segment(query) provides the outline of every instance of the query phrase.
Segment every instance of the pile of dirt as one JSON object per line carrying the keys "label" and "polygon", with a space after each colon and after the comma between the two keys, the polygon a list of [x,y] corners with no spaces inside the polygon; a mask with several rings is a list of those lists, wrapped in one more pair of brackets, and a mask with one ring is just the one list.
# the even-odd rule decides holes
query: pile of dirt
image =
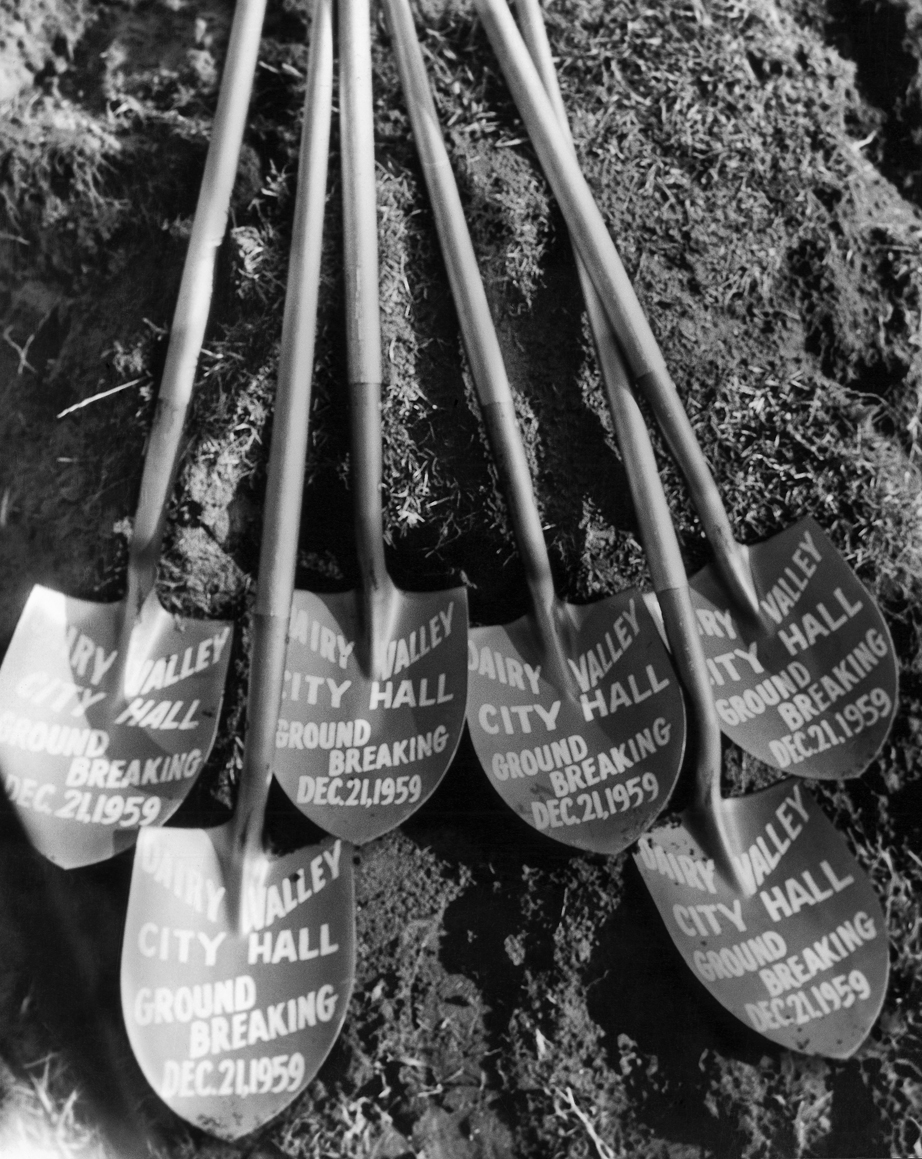
{"label": "pile of dirt", "polygon": [[[92,953],[70,958],[41,919],[49,898],[6,822],[0,968],[0,1119],[36,1140],[56,1130],[75,1154],[98,1154],[114,1097],[98,1076],[113,1074],[162,1154],[454,1159],[636,1157],[896,1156],[922,1154],[922,567],[922,166],[922,86],[919,0],[708,0],[640,8],[623,0],[564,0],[546,14],[579,156],[670,365],[743,542],[754,543],[812,511],[882,606],[901,664],[901,709],[883,754],[861,780],[815,789],[884,899],[891,935],[891,986],[880,1022],[854,1059],[833,1063],[780,1051],[727,1016],[682,965],[629,859],[583,855],[528,830],[492,792],[467,740],[439,791],[401,830],[368,845],[358,857],[358,977],[344,1032],[315,1082],[281,1118],[238,1147],[214,1142],[175,1118],[143,1084],[119,1024],[118,953],[131,857],[52,878]],[[33,583],[102,601],[120,596],[139,473],[214,108],[232,6],[225,0],[0,0],[0,648],[5,647]],[[469,2],[426,0],[415,7],[448,144],[505,354],[561,596],[577,602],[649,580],[584,317],[565,230]],[[222,821],[239,773],[251,615],[292,213],[309,20],[301,2],[270,2],[245,147],[158,585],[165,607],[240,623],[217,745],[178,821],[189,825]],[[387,560],[400,586],[423,591],[466,580],[474,623],[506,622],[526,611],[526,591],[466,365],[385,26],[379,12],[374,31],[381,291],[386,358],[385,455]],[[353,584],[337,130],[335,124],[298,587],[327,591]],[[690,571],[707,560],[705,543],[678,475],[657,439],[666,487]],[[776,774],[727,743],[724,791],[736,795],[776,779]],[[280,840],[299,832],[286,803],[274,800],[270,820]]]}

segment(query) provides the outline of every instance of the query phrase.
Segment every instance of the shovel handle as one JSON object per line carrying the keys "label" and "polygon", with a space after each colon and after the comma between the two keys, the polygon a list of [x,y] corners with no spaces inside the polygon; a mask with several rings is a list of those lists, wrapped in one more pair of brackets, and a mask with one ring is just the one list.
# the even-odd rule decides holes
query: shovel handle
{"label": "shovel handle", "polygon": [[592,194],[558,121],[541,79],[504,0],[475,0],[475,5],[547,177],[632,374],[653,409],[671,451],[681,467],[730,596],[743,616],[759,619],[758,604],[745,555],[733,536],[726,510],[657,343]]}
{"label": "shovel handle", "polygon": [[233,820],[237,851],[260,852],[266,798],[272,773],[276,729],[283,684],[288,624],[294,587],[310,409],[333,86],[332,0],[316,0],[313,15],[293,230],[282,331],[279,372],[270,452],[253,633],[247,716],[248,723],[239,796]]}
{"label": "shovel handle", "polygon": [[374,135],[369,0],[339,0],[340,79],[340,121],[342,148],[342,192],[345,265],[346,335],[351,424],[353,498],[357,548],[364,589],[374,600],[374,593],[391,588],[384,557],[383,536],[382,484],[383,472],[381,399],[382,373]]}
{"label": "shovel handle", "polygon": [[[595,347],[636,512],[641,536],[656,592],[687,587],[685,570],[649,436],[630,386],[628,374],[609,323],[578,251],[575,255],[579,278]],[[538,0],[515,0],[523,37],[549,97],[568,147],[575,157],[575,151]]]}
{"label": "shovel handle", "polygon": [[526,458],[515,415],[513,397],[446,148],[444,144],[408,0],[385,0],[385,9],[394,44],[398,69],[429,194],[464,344],[492,450],[508,502],[515,536],[524,563],[526,578],[538,618],[555,606],[556,598],[550,564]]}
{"label": "shovel handle", "polygon": [[169,497],[178,469],[182,434],[210,309],[217,251],[224,237],[257,58],[266,0],[237,0],[216,112],[175,311],[153,424],[150,432],[129,554],[128,573],[128,616],[134,618],[155,583]]}
{"label": "shovel handle", "polygon": [[[699,801],[711,801],[715,783],[718,788],[721,763],[720,731],[680,549],[657,466],[648,431],[631,386],[625,366],[607,318],[584,265],[577,252],[576,261],[590,325],[620,449],[638,519],[639,529],[664,621],[674,661],[692,709],[696,759],[696,795]],[[523,36],[554,109],[569,148],[575,153],[538,0],[515,0]]]}

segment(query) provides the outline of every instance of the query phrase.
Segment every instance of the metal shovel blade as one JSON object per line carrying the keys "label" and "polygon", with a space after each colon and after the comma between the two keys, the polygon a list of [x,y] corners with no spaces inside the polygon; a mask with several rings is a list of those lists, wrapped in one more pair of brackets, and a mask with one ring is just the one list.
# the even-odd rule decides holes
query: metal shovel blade
{"label": "metal shovel blade", "polygon": [[465,719],[466,686],[467,602],[464,588],[417,593],[395,592],[387,640],[378,644],[381,666],[375,673],[362,662],[361,592],[318,594],[297,590],[293,599],[286,659],[286,670],[273,770],[277,779],[298,808],[322,828],[359,845],[395,828],[427,799],[446,773],[459,743]]}
{"label": "metal shovel blade", "polygon": [[263,879],[247,888],[242,929],[228,900],[218,849],[223,846],[221,831],[164,829],[145,831],[139,838],[128,906],[121,976],[122,1002],[130,1044],[152,1088],[178,1115],[218,1137],[232,1141],[254,1130],[289,1105],[314,1077],[340,1031],[349,997],[354,971],[354,888],[351,850],[334,839],[262,863]]}
{"label": "metal shovel blade", "polygon": [[36,848],[55,863],[67,869],[101,861],[132,845],[142,827],[165,822],[186,796],[214,742],[232,641],[230,623],[194,620],[167,614],[151,592],[133,627],[127,658],[118,657],[120,635],[126,614],[125,602],[103,605],[66,596],[43,586],[34,586],[0,669],[0,766],[5,788]]}
{"label": "metal shovel blade", "polygon": [[685,824],[657,828],[643,837],[634,859],[678,949],[697,978],[726,1009],[757,1033],[791,1050],[835,1058],[849,1058],[867,1036],[880,1011],[887,986],[889,960],[886,921],[870,883],[841,838],[800,782],[788,779],[758,793],[718,803],[731,842],[733,862],[745,890],[729,885]]}
{"label": "metal shovel blade", "polygon": [[891,726],[897,707],[898,671],[891,637],[878,607],[818,524],[809,516],[768,541],[746,549],[763,619],[762,631],[736,618],[713,566],[707,566],[689,581],[721,729],[744,749],[772,766],[803,776],[818,778],[847,778],[861,775],[880,750]]}
{"label": "metal shovel blade", "polygon": [[491,784],[509,806],[533,828],[557,840],[588,851],[615,855],[637,839],[664,807],[679,774],[685,747],[686,721],[682,693],[662,641],[639,592],[623,592],[587,606],[559,605],[566,620],[562,633],[567,661],[580,692],[578,698],[551,682],[542,665],[539,638],[529,615],[507,625],[471,628],[468,650],[468,721],[474,747]]}

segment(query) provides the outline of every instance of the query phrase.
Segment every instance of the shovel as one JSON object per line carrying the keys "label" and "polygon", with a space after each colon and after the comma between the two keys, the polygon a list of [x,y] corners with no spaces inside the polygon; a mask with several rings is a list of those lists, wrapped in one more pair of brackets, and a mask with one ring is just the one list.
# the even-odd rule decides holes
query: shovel
{"label": "shovel", "polygon": [[897,664],[888,629],[872,598],[811,516],[764,543],[749,549],[735,542],[723,504],[658,347],[598,209],[555,118],[554,111],[506,4],[499,0],[476,0],[476,5],[522,117],[638,387],[644,392],[682,469],[715,556],[715,562],[692,579],[692,592],[721,727],[739,745],[769,764],[804,776],[834,778],[859,776],[879,752],[896,712]]}
{"label": "shovel", "polygon": [[360,588],[342,594],[294,592],[282,706],[278,729],[275,774],[288,795],[306,815],[328,831],[360,845],[396,827],[430,796],[448,769],[463,731],[467,684],[467,601],[464,587],[416,594],[397,589],[387,571],[383,550],[381,386],[382,382],[369,13],[367,0],[342,0],[339,8],[347,347],[352,439],[352,477]]}
{"label": "shovel", "polygon": [[[679,549],[646,427],[598,299],[580,266],[590,321],[602,364],[610,402],[637,509],[646,514],[642,532],[673,657],[688,698],[695,742],[695,798],[678,827],[661,827],[641,837],[636,862],[678,948],[695,974],[727,1009],[766,1038],[791,1049],[833,1057],[849,1057],[865,1038],[883,1005],[888,975],[888,941],[884,916],[869,881],[811,797],[793,779],[740,800],[722,801],[719,790],[721,762],[720,733],[704,654]],[[516,0],[524,37],[565,133],[566,122],[538,0]]]}
{"label": "shovel", "polygon": [[139,836],[130,890],[121,969],[122,1005],[130,1043],[151,1086],[178,1115],[217,1136],[231,1141],[254,1130],[287,1106],[314,1076],[339,1033],[354,977],[354,898],[351,848],[336,838],[275,858],[263,846],[263,829],[283,675],[285,640],[292,594],[307,435],[332,90],[331,0],[317,0],[313,22],[295,217],[254,626],[246,745],[236,811],[231,821],[215,829],[149,829]]}
{"label": "shovel", "polygon": [[512,395],[434,107],[407,0],[386,0],[385,6],[407,102],[465,344],[492,449],[508,501],[516,540],[524,561],[532,611],[511,624],[476,628],[470,632],[468,721],[475,749],[492,785],[508,805],[533,828],[576,848],[612,854],[621,851],[649,826],[665,804],[678,775],[685,744],[685,713],[680,689],[659,635],[639,592],[627,591],[586,606],[573,606],[558,599],[515,413]]}
{"label": "shovel", "polygon": [[[835,1058],[850,1058],[867,1036],[883,1006],[889,970],[889,939],[884,915],[868,878],[809,793],[792,777],[745,798],[720,799],[719,763],[709,770],[698,764],[695,805],[681,814],[680,823],[642,836],[634,860],[683,959],[709,992],[739,1020],[776,1044],[800,1052]],[[701,679],[706,681],[703,652],[697,645]]]}
{"label": "shovel", "polygon": [[0,669],[0,768],[6,789],[35,848],[67,869],[104,860],[133,844],[140,828],[165,822],[185,798],[214,741],[231,647],[230,623],[204,622],[167,613],[158,601],[154,586],[169,497],[178,468],[182,432],[209,312],[216,254],[224,235],[262,27],[265,0],[238,0],[216,114],[150,437],[130,547],[125,599],[110,605],[77,599],[40,585],[33,587]]}

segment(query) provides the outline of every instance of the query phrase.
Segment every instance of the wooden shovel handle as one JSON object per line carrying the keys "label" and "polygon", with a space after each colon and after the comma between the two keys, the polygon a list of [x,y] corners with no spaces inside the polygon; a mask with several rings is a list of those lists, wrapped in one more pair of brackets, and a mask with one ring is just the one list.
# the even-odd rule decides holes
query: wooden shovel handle
{"label": "wooden shovel handle", "polygon": [[266,0],[237,0],[216,113],[171,331],[168,349],[146,455],[129,555],[127,615],[133,619],[154,585],[164,530],[167,505],[178,469],[183,429],[211,304],[216,254],[224,236],[260,42]]}
{"label": "wooden shovel handle", "polygon": [[340,85],[340,113],[345,270],[346,331],[351,428],[353,504],[358,558],[366,595],[391,588],[384,560],[383,537],[382,482],[383,472],[381,399],[382,373],[372,77],[369,0],[339,0]]}
{"label": "wooden shovel handle", "polygon": [[246,739],[239,797],[234,817],[236,844],[255,852],[260,850],[266,798],[271,778],[277,720],[282,693],[288,625],[294,587],[309,420],[319,286],[333,84],[332,0],[316,0],[313,17],[293,231],[282,331],[280,359],[263,524],[251,658]]}
{"label": "wooden shovel handle", "polygon": [[[626,368],[601,303],[582,261],[576,252],[577,267],[593,339],[638,520],[640,534],[656,590],[687,588],[685,568],[658,471],[649,435],[633,396]],[[517,9],[524,39],[552,104],[569,148],[574,152],[565,110],[538,0],[517,0]]]}
{"label": "wooden shovel handle", "polygon": [[394,44],[399,73],[428,190],[465,347],[492,450],[508,502],[516,540],[525,565],[526,578],[539,619],[542,609],[551,609],[556,602],[551,568],[525,454],[515,416],[513,397],[439,123],[413,21],[407,0],[385,0],[385,9]]}
{"label": "wooden shovel handle", "polygon": [[[696,781],[695,791],[698,806],[713,809],[722,765],[720,730],[712,698],[707,668],[678,542],[646,424],[641,413],[613,332],[582,260],[575,255],[587,312],[617,437],[638,518],[639,530],[652,576],[676,668],[692,710]],[[574,152],[565,110],[538,0],[515,0],[523,35],[554,109],[569,148]]]}
{"label": "wooden shovel handle", "polygon": [[566,218],[571,235],[587,269],[634,379],[649,401],[672,452],[683,471],[724,582],[739,613],[758,620],[759,609],[745,555],[733,535],[724,505],[654,336],[592,194],[578,166],[540,77],[504,0],[474,0],[477,9],[548,180]]}

